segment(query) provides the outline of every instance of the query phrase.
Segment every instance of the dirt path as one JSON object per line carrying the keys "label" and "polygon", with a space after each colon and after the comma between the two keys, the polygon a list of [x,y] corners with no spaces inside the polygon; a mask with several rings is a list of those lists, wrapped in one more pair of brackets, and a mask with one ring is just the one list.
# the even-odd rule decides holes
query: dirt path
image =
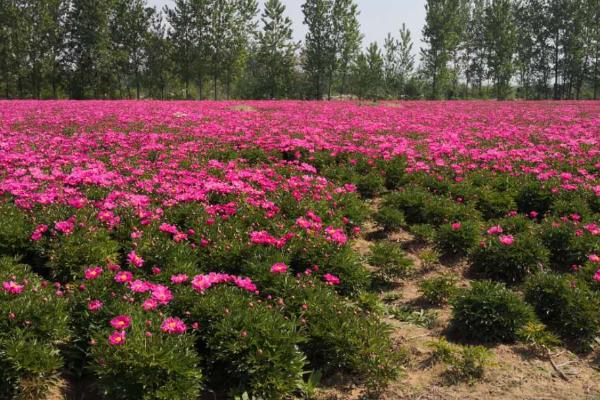
{"label": "dirt path", "polygon": [[[389,235],[385,238],[375,240],[377,227],[369,221],[362,236],[353,243],[354,248],[363,256],[368,255],[370,246],[377,240],[386,240],[400,243],[415,265],[414,274],[398,283],[394,289],[381,292],[380,297],[385,300],[393,299],[388,305],[413,309],[424,307],[425,313],[436,313],[435,323],[428,327],[398,320],[388,315],[385,320],[394,328],[393,339],[409,352],[409,360],[400,378],[385,390],[381,398],[387,400],[413,399],[418,400],[486,400],[491,399],[518,400],[600,400],[600,357],[593,354],[583,357],[574,354],[565,349],[554,350],[554,361],[567,376],[568,382],[561,378],[546,358],[534,354],[523,344],[493,346],[489,348],[494,355],[493,364],[487,368],[483,379],[472,383],[449,384],[442,378],[446,366],[429,362],[432,352],[427,343],[443,336],[451,317],[451,306],[429,308],[421,305],[419,283],[429,277],[450,272],[459,275],[459,286],[467,288],[471,281],[463,276],[468,266],[464,261],[450,264],[442,262],[426,267],[419,257],[422,246],[415,246],[414,239],[409,233],[402,231]],[[319,399],[369,399],[361,388],[348,382],[320,393]]]}

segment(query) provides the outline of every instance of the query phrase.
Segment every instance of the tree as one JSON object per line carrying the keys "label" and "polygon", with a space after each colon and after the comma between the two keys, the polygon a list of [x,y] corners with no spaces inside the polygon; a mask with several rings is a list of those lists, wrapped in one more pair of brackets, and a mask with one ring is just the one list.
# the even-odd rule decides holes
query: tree
{"label": "tree", "polygon": [[173,8],[165,7],[165,11],[169,25],[171,26],[168,37],[173,46],[173,62],[175,66],[175,72],[184,85],[184,97],[187,99],[190,95],[189,85],[197,74],[202,75],[198,70],[199,48],[199,37],[196,24],[198,11],[200,5],[200,1],[190,0],[175,0]]}
{"label": "tree", "polygon": [[333,36],[333,28],[331,23],[332,15],[332,8],[333,4],[332,0],[306,0],[302,7],[304,18],[304,22],[307,26],[308,30],[305,41],[304,56],[304,69],[307,75],[312,91],[312,97],[318,99],[322,99],[324,91],[329,83],[327,81],[333,68],[332,61],[335,56],[335,44]]}
{"label": "tree", "polygon": [[146,62],[145,69],[145,78],[146,85],[150,90],[150,95],[162,99],[165,97],[165,90],[171,79],[171,73],[173,69],[173,65],[172,61],[173,55],[173,46],[167,37],[167,30],[161,13],[155,10],[152,18],[151,25],[145,45]]}
{"label": "tree", "polygon": [[355,94],[360,98],[365,98],[376,99],[380,97],[382,89],[384,60],[377,42],[372,42],[367,48],[366,53],[361,53],[357,58],[353,71],[355,90]]}
{"label": "tree", "polygon": [[361,43],[363,38],[360,32],[360,25],[358,21],[358,17],[359,13],[358,8],[354,0],[334,0],[332,8],[332,40],[331,59],[329,67],[328,90],[328,98],[331,98],[331,92],[335,77],[339,74],[340,86],[340,93],[345,94],[349,69],[351,64],[360,50]]}
{"label": "tree", "polygon": [[395,40],[389,32],[384,44],[383,69],[384,78],[387,94],[400,99],[406,95],[406,87],[414,68],[414,56],[412,53],[413,46],[410,31],[403,22],[400,32],[400,38]]}
{"label": "tree", "polygon": [[516,42],[516,30],[511,0],[492,0],[486,9],[485,16],[485,34],[487,63],[490,75],[493,80],[497,99],[502,100],[508,96],[510,89],[510,84],[513,74],[513,57],[515,52]]}
{"label": "tree", "polygon": [[255,59],[256,63],[251,67],[255,72],[255,96],[262,98],[277,98],[289,96],[289,82],[291,81],[295,62],[295,53],[298,47],[293,41],[292,20],[288,17],[284,17],[285,7],[280,0],[267,0],[261,19],[263,26],[262,32],[257,33],[257,40],[258,44]]}
{"label": "tree", "polygon": [[132,82],[136,90],[136,98],[140,99],[142,70],[146,62],[146,42],[151,21],[155,10],[152,8],[147,7],[145,0],[114,0],[113,13],[111,21],[111,27],[113,60],[117,68],[122,74],[128,89],[128,98],[129,96],[129,88]]}
{"label": "tree", "polygon": [[67,23],[68,28],[67,41],[67,58],[70,75],[70,89],[72,98],[84,98],[90,95],[94,98],[111,96],[114,82],[110,46],[111,40],[109,28],[109,20],[111,9],[111,0],[71,0]]}
{"label": "tree", "polygon": [[423,29],[423,41],[426,43],[427,47],[421,50],[423,66],[425,72],[430,78],[430,84],[431,88],[429,97],[433,99],[438,99],[447,88],[450,79],[450,72],[448,64],[453,58],[458,45],[461,39],[463,3],[459,0],[426,0],[426,18],[425,25]]}
{"label": "tree", "polygon": [[476,86],[478,90],[478,96],[481,97],[484,79],[487,73],[486,68],[486,45],[485,36],[486,30],[485,21],[486,0],[473,0],[470,6],[468,16],[468,20],[462,45],[465,76],[465,88],[466,92],[465,97],[469,96],[469,86]]}

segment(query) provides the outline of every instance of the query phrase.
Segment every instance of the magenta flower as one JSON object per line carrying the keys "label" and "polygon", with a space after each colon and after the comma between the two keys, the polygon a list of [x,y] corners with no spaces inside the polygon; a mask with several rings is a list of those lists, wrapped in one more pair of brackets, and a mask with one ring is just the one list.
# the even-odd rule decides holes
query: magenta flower
{"label": "magenta flower", "polygon": [[328,274],[324,274],[323,277],[326,282],[326,284],[330,286],[339,285],[341,282],[339,278],[337,276],[327,273]]}
{"label": "magenta flower", "polygon": [[144,262],[143,258],[136,254],[135,249],[128,254],[128,263],[133,266],[137,268],[141,268],[143,266]]}
{"label": "magenta flower", "polygon": [[460,230],[462,225],[461,224],[460,222],[454,222],[456,223],[452,223],[451,226],[452,231],[456,231]]}
{"label": "magenta flower", "polygon": [[130,317],[126,315],[119,315],[111,320],[110,323],[111,326],[116,329],[121,330],[127,329],[130,326],[131,322],[131,317]]}
{"label": "magenta flower", "polygon": [[116,346],[123,345],[125,342],[126,335],[125,331],[115,331],[109,336],[108,340],[110,345]]}
{"label": "magenta flower", "polygon": [[10,294],[18,294],[22,293],[24,289],[24,285],[19,284],[13,281],[6,281],[2,284],[4,291],[5,291]]}
{"label": "magenta flower", "polygon": [[595,254],[591,254],[593,255],[589,255],[588,258],[589,261],[595,263],[600,263],[600,256],[599,256]]}
{"label": "magenta flower", "polygon": [[597,270],[593,277],[593,278],[596,282],[600,282],[600,270]]}
{"label": "magenta flower", "polygon": [[281,262],[280,262],[278,263],[277,263],[272,266],[270,271],[275,274],[279,274],[284,273],[286,272],[288,268],[286,264]]}
{"label": "magenta flower", "polygon": [[91,300],[88,304],[88,310],[92,312],[94,312],[100,310],[103,306],[103,302],[100,300]]}
{"label": "magenta flower", "polygon": [[147,299],[143,302],[142,307],[145,311],[150,311],[155,310],[158,306],[159,305],[157,301],[151,298],[149,299]]}
{"label": "magenta flower", "polygon": [[131,282],[133,278],[133,274],[129,271],[121,271],[116,274],[114,280],[117,282],[122,283],[126,283]]}
{"label": "magenta flower", "polygon": [[503,233],[503,228],[499,225],[495,225],[497,226],[493,226],[488,229],[487,232],[490,235],[494,235]]}
{"label": "magenta flower", "polygon": [[174,284],[180,284],[184,283],[189,280],[189,277],[185,274],[177,274],[179,275],[175,275],[171,276],[171,282]]}
{"label": "magenta flower", "polygon": [[499,237],[499,242],[504,245],[507,246],[511,246],[514,242],[514,237],[511,235],[502,235],[500,236]]}
{"label": "magenta flower", "polygon": [[91,280],[96,279],[101,275],[103,271],[103,267],[93,267],[85,270],[85,279],[87,280]]}
{"label": "magenta flower", "polygon": [[161,285],[155,285],[151,290],[152,299],[156,300],[159,303],[165,305],[163,304],[168,304],[173,298],[173,297],[172,293],[168,287]]}
{"label": "magenta flower", "polygon": [[186,325],[181,319],[174,317],[169,317],[163,322],[161,326],[161,330],[165,333],[172,334],[184,334],[187,329]]}

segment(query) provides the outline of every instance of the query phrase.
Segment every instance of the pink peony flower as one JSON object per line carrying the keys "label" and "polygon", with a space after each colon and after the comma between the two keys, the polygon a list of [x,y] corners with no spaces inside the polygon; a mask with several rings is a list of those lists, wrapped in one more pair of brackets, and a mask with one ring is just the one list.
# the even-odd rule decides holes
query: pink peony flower
{"label": "pink peony flower", "polygon": [[323,277],[326,282],[326,284],[330,286],[339,285],[341,281],[340,280],[337,276],[328,273],[324,275],[323,276]]}
{"label": "pink peony flower", "polygon": [[142,307],[145,311],[150,311],[155,310],[158,306],[158,302],[155,300],[151,298],[149,299],[147,299],[143,302]]}
{"label": "pink peony flower", "polygon": [[499,242],[504,245],[507,246],[511,246],[514,242],[514,237],[511,235],[502,235],[500,236],[499,237]]}
{"label": "pink peony flower", "polygon": [[100,310],[103,306],[103,302],[99,300],[91,300],[88,304],[88,310],[92,312],[94,312]]}
{"label": "pink peony flower", "polygon": [[93,267],[85,270],[85,279],[87,280],[91,280],[96,279],[101,275],[103,271],[103,267]]}
{"label": "pink peony flower", "polygon": [[135,249],[128,254],[128,263],[133,266],[137,268],[141,268],[143,266],[144,262],[143,258],[136,254]]}
{"label": "pink peony flower", "polygon": [[165,305],[163,304],[168,304],[173,298],[173,296],[169,288],[165,286],[161,285],[155,285],[151,290],[152,295],[152,299],[156,300],[159,303]]}
{"label": "pink peony flower", "polygon": [[122,283],[126,283],[131,282],[133,278],[133,274],[129,271],[121,271],[116,274],[114,280],[117,282]]}
{"label": "pink peony flower", "polygon": [[115,346],[122,345],[125,343],[125,339],[126,335],[125,331],[114,331],[109,337],[108,342],[109,340],[109,344]]}
{"label": "pink peony flower", "polygon": [[503,229],[501,226],[497,225],[498,226],[493,226],[488,229],[487,232],[490,235],[494,235],[503,233]]}
{"label": "pink peony flower", "polygon": [[149,284],[139,279],[134,281],[129,285],[130,290],[137,293],[144,293],[150,290],[151,289]]}
{"label": "pink peony flower", "polygon": [[286,272],[288,268],[286,264],[281,262],[274,264],[271,268],[271,272],[275,274],[279,274],[284,273]]}
{"label": "pink peony flower", "polygon": [[452,231],[456,231],[460,230],[462,226],[460,222],[456,222],[451,224],[451,229]]}
{"label": "pink peony flower", "polygon": [[594,280],[598,282],[600,282],[600,270],[597,270],[593,277]]}
{"label": "pink peony flower", "polygon": [[116,329],[121,330],[127,329],[130,326],[131,322],[131,317],[130,317],[126,315],[119,315],[111,320],[110,323],[111,326]]}
{"label": "pink peony flower", "polygon": [[165,319],[161,326],[161,330],[165,333],[172,334],[184,334],[187,329],[186,325],[181,319],[174,317],[170,317]]}
{"label": "pink peony flower", "polygon": [[591,254],[593,255],[589,255],[588,258],[589,261],[595,263],[600,263],[600,256],[599,256],[595,254]]}
{"label": "pink peony flower", "polygon": [[74,232],[75,224],[74,225],[74,220],[75,219],[71,218],[69,219],[64,221],[60,221],[55,223],[55,229],[60,232],[66,235],[69,235]]}
{"label": "pink peony flower", "polygon": [[180,284],[184,283],[189,280],[189,277],[185,274],[177,274],[179,275],[175,275],[171,276],[171,282],[174,284]]}
{"label": "pink peony flower", "polygon": [[19,284],[13,281],[4,281],[2,285],[4,290],[8,293],[11,294],[18,294],[22,293],[24,289],[24,285]]}

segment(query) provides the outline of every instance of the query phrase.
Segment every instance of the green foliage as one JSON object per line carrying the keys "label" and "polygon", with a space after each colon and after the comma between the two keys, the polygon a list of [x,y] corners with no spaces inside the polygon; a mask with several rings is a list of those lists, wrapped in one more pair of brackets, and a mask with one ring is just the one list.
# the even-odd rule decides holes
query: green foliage
{"label": "green foliage", "polygon": [[60,346],[68,342],[70,335],[67,301],[62,295],[56,295],[54,287],[48,286],[35,274],[30,271],[29,267],[9,258],[0,258],[0,282],[12,281],[24,286],[23,291],[17,294],[13,294],[0,290],[0,315],[4,315],[0,322],[0,365],[3,372],[0,375],[0,394],[10,397],[14,395],[24,399],[35,399],[57,384],[57,378],[63,365],[63,359],[59,351]]}
{"label": "green foliage", "polygon": [[466,340],[485,342],[512,342],[516,340],[518,330],[536,318],[532,308],[526,304],[514,293],[507,289],[501,284],[483,281],[474,283],[470,289],[464,291],[455,298],[452,303],[453,307],[452,327],[460,337]]}
{"label": "green foliage", "polygon": [[600,317],[597,311],[600,304],[599,296],[583,284],[579,285],[568,277],[552,273],[538,273],[527,280],[525,287],[525,298],[527,302],[533,305],[539,318],[554,332],[564,339],[570,341],[580,350],[587,350],[600,329]]}
{"label": "green foliage", "polygon": [[426,328],[432,329],[436,325],[438,318],[438,314],[434,311],[421,309],[419,310],[415,310],[405,306],[398,307],[390,307],[388,311],[396,319],[400,321],[409,323]]}
{"label": "green foliage", "polygon": [[112,329],[103,328],[93,335],[96,345],[91,348],[92,368],[97,380],[97,385],[101,393],[110,398],[121,399],[135,398],[152,400],[183,399],[195,398],[199,396],[202,382],[202,374],[199,368],[199,359],[194,349],[194,336],[189,334],[171,335],[160,331],[161,321],[158,316],[131,309],[128,314],[132,317],[132,323],[126,332],[125,344],[119,345],[110,345],[108,339]]}
{"label": "green foliage", "polygon": [[531,182],[527,183],[523,183],[515,198],[519,212],[528,213],[534,211],[538,213],[540,217],[548,211],[552,205],[553,197],[551,191],[541,183],[537,182]]}
{"label": "green foliage", "polygon": [[423,299],[430,304],[435,305],[442,305],[448,302],[458,291],[457,283],[458,279],[455,275],[445,274],[423,280],[419,286]]}
{"label": "green foliage", "polygon": [[385,282],[389,282],[399,278],[407,277],[411,273],[413,266],[412,261],[407,257],[400,244],[389,242],[377,242],[371,247],[368,261],[370,264],[379,269],[376,274],[378,278]]}
{"label": "green foliage", "polygon": [[431,358],[432,362],[442,362],[448,366],[445,377],[452,384],[463,382],[471,383],[484,377],[486,367],[490,365],[493,354],[483,346],[459,346],[449,343],[444,338],[428,343],[433,351]]}
{"label": "green foliage", "polygon": [[198,338],[198,347],[208,356],[203,361],[204,368],[212,386],[229,390],[233,395],[247,392],[254,396],[267,399],[276,399],[289,395],[301,387],[305,363],[305,358],[298,346],[305,341],[293,320],[287,319],[271,306],[266,305],[239,289],[222,286],[210,289],[203,296],[196,293],[180,294],[188,299],[189,303],[180,305],[190,312],[190,318],[199,322],[205,331]]}
{"label": "green foliage", "polygon": [[33,224],[28,219],[25,213],[12,204],[4,203],[0,203],[0,256],[13,256],[19,254],[24,255],[27,251],[29,238],[33,230]]}
{"label": "green foliage", "polygon": [[561,343],[559,338],[554,334],[548,331],[545,325],[541,324],[542,323],[532,321],[520,328],[517,333],[519,340],[525,342],[535,350],[539,352],[556,347]]}
{"label": "green foliage", "polygon": [[379,209],[373,216],[373,218],[377,224],[383,228],[387,232],[397,231],[398,230],[406,225],[405,217],[403,212],[395,208],[384,206]]}
{"label": "green foliage", "polygon": [[480,225],[472,221],[463,221],[458,227],[454,223],[441,225],[437,231],[436,238],[436,246],[446,253],[449,254],[463,255],[468,253],[479,244],[480,238]]}
{"label": "green foliage", "polygon": [[513,245],[503,245],[496,236],[492,237],[484,242],[484,246],[477,247],[470,257],[472,262],[472,269],[476,272],[481,274],[487,278],[503,281],[510,284],[519,283],[529,275],[548,263],[548,251],[540,242],[536,236],[528,233],[515,235]]}
{"label": "green foliage", "polygon": [[82,276],[84,268],[95,265],[105,264],[107,260],[118,260],[120,247],[119,243],[113,240],[105,229],[96,228],[94,229],[76,229],[72,234],[66,235],[59,235],[49,240],[48,246],[44,249],[43,253],[48,259],[47,265],[50,269],[52,277],[64,281],[68,281]]}
{"label": "green foliage", "polygon": [[560,271],[569,271],[573,265],[582,265],[587,259],[588,255],[600,251],[600,241],[597,236],[591,235],[589,232],[581,230],[581,234],[576,233],[582,228],[576,224],[554,221],[547,221],[542,226],[539,234],[544,244],[550,251],[550,260],[554,268]]}

